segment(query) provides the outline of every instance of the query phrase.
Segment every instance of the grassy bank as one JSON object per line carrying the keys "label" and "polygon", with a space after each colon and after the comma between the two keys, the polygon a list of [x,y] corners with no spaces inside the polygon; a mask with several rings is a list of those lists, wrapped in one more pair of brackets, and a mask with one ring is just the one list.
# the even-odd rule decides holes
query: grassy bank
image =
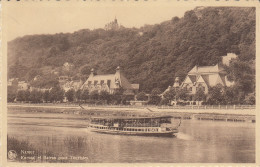
{"label": "grassy bank", "polygon": [[[16,152],[17,153],[17,157],[15,159],[11,160],[9,158],[9,161],[23,162],[30,163],[38,163],[42,162],[55,163],[78,163],[85,162],[89,159],[75,159],[78,157],[73,155],[68,155],[68,153],[56,153],[53,151],[40,148],[38,148],[27,141],[18,139],[19,138],[13,137],[9,137],[8,135],[7,140],[7,150],[9,151],[11,150]],[[71,137],[70,138],[66,138],[62,141],[67,147],[74,148],[75,150],[79,150],[77,148],[81,147],[85,145],[85,141],[86,139],[82,137]],[[48,142],[50,141],[45,141]]]}

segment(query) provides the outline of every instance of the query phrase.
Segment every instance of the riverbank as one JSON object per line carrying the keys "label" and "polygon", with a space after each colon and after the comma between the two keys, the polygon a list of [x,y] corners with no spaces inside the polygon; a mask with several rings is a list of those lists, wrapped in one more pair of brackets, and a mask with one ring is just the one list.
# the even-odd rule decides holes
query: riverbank
{"label": "riverbank", "polygon": [[182,109],[164,108],[153,106],[133,106],[129,107],[125,106],[92,106],[82,105],[82,109],[79,105],[71,104],[8,104],[8,109],[15,110],[23,110],[29,112],[40,112],[55,113],[76,114],[87,115],[104,116],[108,115],[119,116],[127,116],[131,117],[140,116],[155,116],[170,115],[177,119],[181,118],[184,119],[188,119],[209,120],[218,121],[251,122],[255,122],[255,117],[256,113],[255,109],[214,109],[207,108],[209,109]]}

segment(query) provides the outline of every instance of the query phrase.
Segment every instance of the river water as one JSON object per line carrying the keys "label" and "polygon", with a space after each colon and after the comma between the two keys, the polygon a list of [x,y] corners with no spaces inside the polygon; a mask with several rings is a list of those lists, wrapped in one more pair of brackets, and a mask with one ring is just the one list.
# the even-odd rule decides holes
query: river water
{"label": "river water", "polygon": [[53,152],[55,155],[66,156],[85,157],[80,162],[103,163],[141,163],[145,162],[158,163],[245,163],[255,163],[255,124],[242,122],[203,121],[195,120],[183,120],[177,136],[172,138],[158,137],[152,137],[130,136],[102,134],[91,132],[86,128],[87,122],[82,115],[66,114],[34,113],[12,111],[8,110],[8,137],[13,137],[21,141],[27,141],[36,149]]}

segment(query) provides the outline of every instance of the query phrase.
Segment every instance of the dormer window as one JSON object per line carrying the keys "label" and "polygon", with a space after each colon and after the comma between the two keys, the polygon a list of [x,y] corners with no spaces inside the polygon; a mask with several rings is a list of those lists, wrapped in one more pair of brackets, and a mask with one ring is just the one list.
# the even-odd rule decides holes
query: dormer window
{"label": "dormer window", "polygon": [[111,81],[112,80],[107,80],[107,84],[110,89]]}
{"label": "dormer window", "polygon": [[97,85],[98,81],[96,79],[94,82],[95,87]]}

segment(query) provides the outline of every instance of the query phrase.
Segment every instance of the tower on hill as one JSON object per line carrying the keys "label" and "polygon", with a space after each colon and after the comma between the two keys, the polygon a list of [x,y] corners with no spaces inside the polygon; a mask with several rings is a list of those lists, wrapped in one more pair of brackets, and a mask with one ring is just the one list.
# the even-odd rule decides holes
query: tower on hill
{"label": "tower on hill", "polygon": [[110,22],[111,23],[106,24],[104,29],[107,30],[117,30],[121,27],[120,26],[118,23],[117,19],[115,17],[114,21]]}

